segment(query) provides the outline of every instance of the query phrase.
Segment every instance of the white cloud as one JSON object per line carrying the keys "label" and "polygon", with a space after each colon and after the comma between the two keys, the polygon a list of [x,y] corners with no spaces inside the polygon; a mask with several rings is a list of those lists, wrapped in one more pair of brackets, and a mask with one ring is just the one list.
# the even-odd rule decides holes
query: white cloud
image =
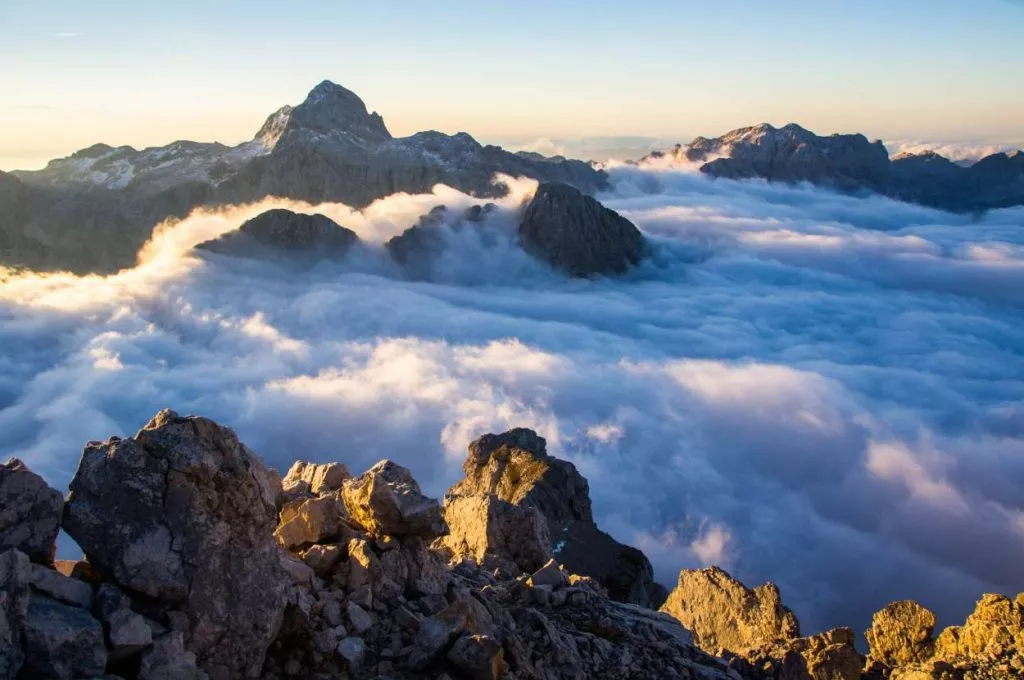
{"label": "white cloud", "polygon": [[[467,442],[487,431],[532,426],[588,477],[599,523],[613,534],[646,550],[666,584],[680,567],[722,562],[749,584],[774,579],[809,631],[836,625],[866,626],[871,612],[895,598],[917,597],[949,622],[963,618],[981,591],[1024,591],[1018,565],[1024,561],[1024,426],[1024,209],[998,211],[981,218],[957,216],[879,198],[855,199],[811,188],[712,180],[693,172],[614,167],[614,191],[601,199],[637,223],[656,246],[652,258],[622,280],[566,280],[516,248],[516,209],[535,184],[510,180],[514,192],[482,228],[443,230],[448,249],[421,278],[406,277],[380,246],[439,202],[465,207],[478,201],[441,186],[424,196],[394,195],[359,213],[343,206],[272,201],[194,216],[163,228],[143,253],[139,267],[110,277],[16,276],[0,284],[0,456],[19,455],[59,486],[71,479],[84,441],[133,432],[161,407],[203,414],[235,427],[244,441],[278,467],[298,458],[344,461],[357,470],[387,456],[408,465],[435,496],[458,478]],[[344,262],[297,269],[188,251],[190,247],[278,204],[328,214],[367,242]]]}

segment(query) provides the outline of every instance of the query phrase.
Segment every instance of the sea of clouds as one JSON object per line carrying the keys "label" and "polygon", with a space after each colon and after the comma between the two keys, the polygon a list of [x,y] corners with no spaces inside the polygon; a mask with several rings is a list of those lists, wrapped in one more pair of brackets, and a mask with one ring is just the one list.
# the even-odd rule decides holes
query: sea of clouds
{"label": "sea of clouds", "polygon": [[[457,481],[468,442],[482,433],[526,425],[546,436],[550,452],[573,461],[589,481],[600,526],[648,552],[660,580],[671,586],[679,569],[718,563],[750,585],[773,579],[808,631],[846,624],[863,631],[872,613],[893,599],[914,598],[937,611],[943,624],[961,621],[982,591],[1024,591],[1024,230],[1024,209],[1002,210],[981,217],[959,216],[879,198],[853,198],[814,188],[709,179],[687,168],[621,166],[610,168],[613,189],[600,199],[639,225],[653,246],[650,258],[622,279],[568,280],[527,256],[514,244],[517,215],[534,182],[506,179],[512,190],[482,228],[454,225],[459,209],[481,202],[442,186],[422,196],[394,195],[359,213],[341,205],[312,206],[279,201],[197,214],[157,232],[134,269],[103,278],[9,273],[0,286],[0,458],[16,454],[60,488],[72,478],[84,441],[134,433],[160,408],[205,415],[230,426],[269,463],[284,468],[296,459],[344,461],[356,473],[385,456],[408,466],[433,496]],[[274,205],[326,214],[359,234],[365,244],[341,262],[302,267],[190,252],[191,247]],[[438,203],[451,206],[444,251],[412,277],[388,259],[381,244]]]}

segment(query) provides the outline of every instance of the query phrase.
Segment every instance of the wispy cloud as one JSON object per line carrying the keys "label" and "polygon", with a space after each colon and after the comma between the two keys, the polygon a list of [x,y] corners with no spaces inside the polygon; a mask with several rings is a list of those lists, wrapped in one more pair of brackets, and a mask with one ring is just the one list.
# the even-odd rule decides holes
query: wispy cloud
{"label": "wispy cloud", "polygon": [[60,39],[68,39],[82,37],[84,34],[80,32],[59,32],[54,34],[54,37]]}

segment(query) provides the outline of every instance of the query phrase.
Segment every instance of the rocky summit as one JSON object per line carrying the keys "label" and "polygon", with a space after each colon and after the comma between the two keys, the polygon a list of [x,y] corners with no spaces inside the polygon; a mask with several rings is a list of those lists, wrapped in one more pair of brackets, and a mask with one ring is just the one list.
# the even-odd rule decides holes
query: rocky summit
{"label": "rocky summit", "polygon": [[263,213],[245,222],[236,230],[226,233],[215,239],[201,243],[196,248],[227,255],[245,257],[275,257],[286,256],[323,259],[335,259],[343,257],[359,240],[356,234],[321,214],[302,214],[283,209],[274,209]]}
{"label": "rocky summit", "polygon": [[[516,680],[671,678],[692,680],[996,680],[1024,675],[1024,596],[985,595],[965,623],[933,636],[934,614],[915,602],[894,602],[874,616],[866,659],[857,652],[850,628],[801,637],[798,621],[772,583],[750,590],[721,569],[684,570],[660,611],[650,609],[661,600],[645,557],[596,529],[586,481],[571,463],[548,455],[544,439],[526,428],[482,436],[470,445],[463,479],[449,490],[442,504],[424,494],[408,469],[384,459],[356,477],[343,462],[296,462],[283,477],[260,460],[232,431],[210,420],[164,410],[134,436],[87,443],[66,499],[16,459],[0,468],[0,680],[65,679],[95,677],[153,680],[291,679]],[[62,527],[86,552],[80,562],[52,562],[57,527]]]}
{"label": "rocky summit", "polygon": [[641,260],[646,247],[644,237],[634,225],[614,211],[606,208],[596,200],[571,186],[559,183],[545,183],[540,185],[526,208],[519,226],[519,240],[525,250],[556,268],[574,276],[584,276],[621,274]]}

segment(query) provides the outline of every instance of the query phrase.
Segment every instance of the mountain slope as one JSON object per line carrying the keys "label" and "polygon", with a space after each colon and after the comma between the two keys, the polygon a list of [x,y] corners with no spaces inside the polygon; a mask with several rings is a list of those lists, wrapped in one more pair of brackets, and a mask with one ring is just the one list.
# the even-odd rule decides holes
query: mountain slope
{"label": "mountain slope", "polygon": [[701,172],[714,177],[733,179],[759,178],[775,182],[805,182],[849,192],[875,192],[901,200],[956,212],[980,211],[1024,204],[1024,153],[991,155],[966,168],[930,151],[919,154],[900,154],[890,159],[881,141],[871,142],[861,134],[838,134],[819,136],[795,124],[776,128],[768,124],[736,129],[717,138],[696,137],[689,145],[677,145],[668,151],[651,153],[639,163],[664,158],[689,163],[700,163]]}
{"label": "mountain slope", "polygon": [[[213,206],[255,201],[271,195],[309,201],[336,201],[359,207],[396,192],[424,193],[440,182],[479,196],[501,196],[507,189],[491,184],[495,173],[568,183],[589,193],[607,186],[604,173],[583,162],[509,153],[496,146],[483,146],[466,133],[452,135],[431,131],[394,139],[379,114],[369,112],[357,94],[324,80],[297,107],[286,106],[271,114],[252,140],[230,148],[221,144],[178,141],[166,146],[141,150],[98,144],[48,164],[44,170],[10,174],[25,190],[45,196],[0,225],[0,239],[28,239],[21,249],[0,251],[0,263],[26,265],[40,269],[68,269],[80,272],[103,272],[129,266],[156,224],[169,217],[182,217],[199,205]],[[0,192],[0,211],[14,215],[14,199]]]}

